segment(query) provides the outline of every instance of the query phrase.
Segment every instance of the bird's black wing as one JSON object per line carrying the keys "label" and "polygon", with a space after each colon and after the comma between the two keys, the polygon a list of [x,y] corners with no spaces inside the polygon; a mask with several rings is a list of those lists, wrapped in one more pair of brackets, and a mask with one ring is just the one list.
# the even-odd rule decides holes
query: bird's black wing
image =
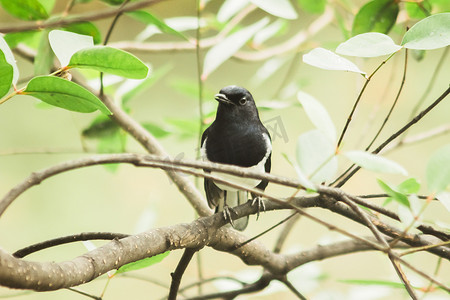
{"label": "bird's black wing", "polygon": [[[218,206],[219,204],[220,198],[221,200],[224,196],[224,192],[220,188],[215,185],[213,181],[207,178],[204,178],[204,188],[208,204],[210,208],[214,208]],[[203,147],[203,145],[207,137],[210,127],[209,127],[203,132],[201,140],[201,147]],[[204,171],[209,173],[209,170],[204,169]]]}

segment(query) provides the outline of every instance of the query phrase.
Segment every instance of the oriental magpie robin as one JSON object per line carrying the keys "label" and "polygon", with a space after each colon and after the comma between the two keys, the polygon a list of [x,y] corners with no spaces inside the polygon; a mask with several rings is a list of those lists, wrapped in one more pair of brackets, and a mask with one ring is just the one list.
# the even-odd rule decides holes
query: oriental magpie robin
{"label": "oriental magpie robin", "polygon": [[[236,86],[226,86],[214,97],[219,102],[215,121],[204,131],[201,141],[201,155],[203,160],[246,167],[255,171],[270,172],[272,147],[270,135],[260,120],[254,100],[249,91],[244,88]],[[216,212],[223,211],[224,217],[229,220],[234,228],[242,231],[248,226],[248,216],[233,221],[231,217],[232,207],[248,202],[248,192],[239,190],[222,184],[217,183],[212,180],[205,178],[204,187],[208,203],[211,208],[216,208]],[[249,186],[264,190],[268,184],[268,181],[248,178],[239,178],[237,182]],[[252,194],[253,204],[258,203],[258,213],[263,202],[257,195]],[[229,175],[220,174],[221,178],[232,179],[236,182],[237,178]]]}

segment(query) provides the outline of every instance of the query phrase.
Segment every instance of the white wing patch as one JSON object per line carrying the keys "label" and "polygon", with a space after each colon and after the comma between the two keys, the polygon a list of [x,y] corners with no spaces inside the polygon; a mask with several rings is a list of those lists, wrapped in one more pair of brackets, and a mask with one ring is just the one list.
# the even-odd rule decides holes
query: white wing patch
{"label": "white wing patch", "polygon": [[206,145],[207,137],[206,137],[201,146],[200,152],[200,156],[203,161],[209,161],[207,157],[206,150]]}

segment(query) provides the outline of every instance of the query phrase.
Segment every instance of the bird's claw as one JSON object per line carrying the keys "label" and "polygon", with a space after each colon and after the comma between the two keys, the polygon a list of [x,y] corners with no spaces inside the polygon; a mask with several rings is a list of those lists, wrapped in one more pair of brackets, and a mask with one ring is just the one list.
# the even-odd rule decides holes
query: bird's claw
{"label": "bird's claw", "polygon": [[232,217],[232,212],[235,215],[237,215],[236,211],[232,208],[228,206],[224,206],[223,211],[223,213],[222,211],[225,220],[228,221],[234,228],[234,225]]}
{"label": "bird's claw", "polygon": [[262,211],[265,211],[265,205],[263,200],[262,197],[258,196],[257,196],[252,200],[251,204],[253,207],[256,203],[258,209],[257,212],[257,221],[259,218],[259,216],[262,208]]}

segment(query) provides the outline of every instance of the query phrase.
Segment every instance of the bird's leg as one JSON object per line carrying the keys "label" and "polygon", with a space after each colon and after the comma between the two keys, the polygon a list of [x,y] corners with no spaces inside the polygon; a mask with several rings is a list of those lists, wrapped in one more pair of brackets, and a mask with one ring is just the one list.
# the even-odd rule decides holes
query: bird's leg
{"label": "bird's leg", "polygon": [[251,195],[253,196],[253,200],[252,200],[251,204],[253,207],[256,203],[258,209],[257,212],[257,221],[259,218],[259,216],[262,208],[262,211],[265,211],[265,205],[263,200],[261,196],[255,195]]}
{"label": "bird's leg", "polygon": [[228,219],[229,223],[233,226],[234,229],[234,225],[232,217],[232,212],[234,215],[238,215],[237,214],[233,208],[228,206],[226,202],[227,194],[226,196],[227,191],[223,191],[225,192],[224,197],[223,214],[224,218],[227,222]]}

